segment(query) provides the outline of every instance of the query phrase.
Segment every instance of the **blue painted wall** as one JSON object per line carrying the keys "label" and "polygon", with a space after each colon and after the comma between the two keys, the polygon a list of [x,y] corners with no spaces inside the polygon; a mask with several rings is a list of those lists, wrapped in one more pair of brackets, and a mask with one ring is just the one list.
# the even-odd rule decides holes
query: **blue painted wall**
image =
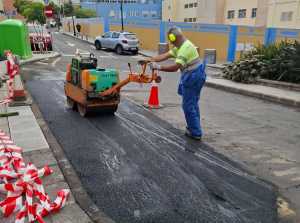
{"label": "blue painted wall", "polygon": [[238,27],[239,26],[232,25],[230,30],[229,37],[228,47],[227,56],[227,61],[233,62],[235,59],[236,49],[237,43]]}
{"label": "blue painted wall", "polygon": [[[161,19],[162,17],[162,0],[146,0],[145,3],[124,3],[123,6],[123,13],[124,19],[147,19],[145,20]],[[87,8],[91,9],[96,10],[97,14],[97,16],[102,17],[106,17],[112,19],[119,19],[121,18],[120,7],[120,3],[111,3],[97,2],[90,0],[85,0],[81,1],[81,3],[82,8]]]}

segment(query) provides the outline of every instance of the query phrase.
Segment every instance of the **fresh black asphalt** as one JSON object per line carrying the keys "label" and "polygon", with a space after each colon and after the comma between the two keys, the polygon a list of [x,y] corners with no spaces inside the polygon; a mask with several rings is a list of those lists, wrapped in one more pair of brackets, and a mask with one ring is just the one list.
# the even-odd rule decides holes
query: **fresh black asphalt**
{"label": "fresh black asphalt", "polygon": [[78,113],[67,108],[65,101],[63,86],[64,81],[42,80],[27,80],[27,87],[40,109],[51,130],[61,145],[81,180],[85,188],[98,207],[118,223],[210,223],[214,222],[243,223],[277,223],[276,196],[271,186],[245,173],[236,164],[213,152],[212,148],[203,143],[191,141],[180,132],[164,121],[158,118],[142,107],[123,98],[118,111],[115,116],[99,115],[93,115],[87,118],[82,118]]}

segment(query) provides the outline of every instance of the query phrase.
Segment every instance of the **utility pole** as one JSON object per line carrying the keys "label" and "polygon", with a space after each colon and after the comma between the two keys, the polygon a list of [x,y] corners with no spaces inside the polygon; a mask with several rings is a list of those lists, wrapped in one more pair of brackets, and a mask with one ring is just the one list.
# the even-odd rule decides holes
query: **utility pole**
{"label": "utility pole", "polygon": [[75,26],[74,17],[73,13],[72,12],[72,16],[73,30],[73,35],[76,36]]}
{"label": "utility pole", "polygon": [[123,33],[124,31],[124,24],[123,11],[123,0],[120,0],[120,5],[121,17],[122,31]]}
{"label": "utility pole", "polygon": [[71,6],[72,13],[72,17],[73,29],[73,35],[76,36],[75,24],[74,17],[74,8],[71,0],[69,2]]}

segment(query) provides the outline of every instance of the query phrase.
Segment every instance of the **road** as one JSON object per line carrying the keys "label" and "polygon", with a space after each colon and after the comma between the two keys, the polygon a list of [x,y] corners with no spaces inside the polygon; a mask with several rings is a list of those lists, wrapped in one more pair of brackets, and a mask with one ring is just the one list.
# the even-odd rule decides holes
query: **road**
{"label": "road", "polygon": [[[173,110],[178,108],[180,102],[173,92],[179,74],[171,74],[165,78],[164,84],[168,85],[161,94],[165,108],[155,114],[146,110],[137,104],[146,96],[147,88],[141,88],[135,85],[127,87],[122,94],[129,97],[124,97],[118,111],[115,116],[92,116],[85,119],[80,117],[77,113],[67,109],[63,89],[65,65],[69,62],[77,47],[86,52],[91,51],[100,59],[99,64],[105,67],[115,67],[121,71],[121,77],[125,76],[127,69],[127,62],[135,63],[141,56],[117,56],[110,52],[101,51],[97,52],[89,45],[55,33],[55,49],[62,53],[62,57],[58,59],[40,62],[23,67],[23,73],[27,87],[40,109],[47,123],[64,150],[86,189],[98,207],[117,222],[130,223],[136,222],[140,223],[161,222],[167,223],[188,222],[257,222],[270,223],[277,222],[276,201],[276,195],[271,186],[244,172],[238,164],[215,152],[213,148],[204,143],[193,142],[184,137],[180,128],[175,128],[180,122],[173,121],[183,119]],[[205,89],[204,102],[207,94],[210,90],[210,100],[216,100],[216,95],[224,93],[218,91]],[[231,124],[232,130],[238,128],[238,121],[235,126]],[[208,135],[205,139],[211,143],[208,130]],[[170,114],[168,118],[160,118]],[[205,122],[204,127],[208,129]]]}

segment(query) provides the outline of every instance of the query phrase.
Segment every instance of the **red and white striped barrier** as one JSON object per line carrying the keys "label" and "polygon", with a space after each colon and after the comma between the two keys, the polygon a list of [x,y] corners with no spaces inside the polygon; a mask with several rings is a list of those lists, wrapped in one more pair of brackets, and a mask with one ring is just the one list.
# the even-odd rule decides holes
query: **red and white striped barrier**
{"label": "red and white striped barrier", "polygon": [[15,223],[24,223],[27,216],[28,222],[32,223],[36,221],[40,223],[44,223],[43,217],[56,212],[63,208],[70,193],[71,192],[67,189],[60,190],[57,194],[57,198],[52,203],[43,186],[41,178],[49,175],[54,172],[48,166],[38,169],[31,163],[25,164],[22,155],[22,149],[16,146],[10,138],[0,129],[0,193],[6,193],[6,198],[0,202],[0,208],[3,213],[4,217],[8,217],[17,212]]}
{"label": "red and white striped barrier", "polygon": [[7,80],[8,88],[8,97],[1,101],[0,100],[0,105],[7,104],[11,102],[15,96],[14,84],[14,77],[20,73],[20,69],[18,64],[16,62],[16,57],[10,52],[12,51],[6,51],[5,54],[7,58],[6,65],[6,71],[9,76],[9,79]]}
{"label": "red and white striped barrier", "polygon": [[14,78],[18,73],[19,75],[19,67],[17,63],[16,65],[15,58],[11,52],[9,51],[6,52],[7,62],[7,72],[9,76],[8,85],[8,97],[9,99],[13,99],[14,95],[14,88],[13,84],[14,82]]}

